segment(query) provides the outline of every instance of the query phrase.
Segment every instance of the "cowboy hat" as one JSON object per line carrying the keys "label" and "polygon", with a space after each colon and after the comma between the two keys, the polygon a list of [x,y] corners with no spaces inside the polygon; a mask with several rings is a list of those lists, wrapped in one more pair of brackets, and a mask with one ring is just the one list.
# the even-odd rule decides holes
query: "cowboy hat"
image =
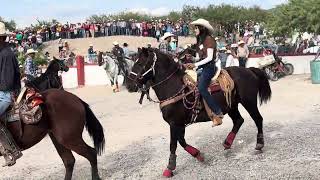
{"label": "cowboy hat", "polygon": [[11,35],[11,33],[10,32],[6,30],[5,24],[2,22],[0,22],[0,36],[4,36]]}
{"label": "cowboy hat", "polygon": [[238,44],[231,44],[231,48],[237,48],[238,46]]}
{"label": "cowboy hat", "polygon": [[246,43],[242,40],[238,42],[238,45],[244,44]]}
{"label": "cowboy hat", "polygon": [[116,41],[114,41],[113,44],[115,46],[120,44]]}
{"label": "cowboy hat", "polygon": [[186,44],[184,47],[184,49],[190,48],[191,46],[191,44]]}
{"label": "cowboy hat", "polygon": [[210,25],[209,21],[208,21],[204,19],[200,19],[202,18],[199,19],[195,21],[191,22],[191,25],[197,25],[202,26],[206,28],[212,33],[214,32],[214,30],[212,26]]}
{"label": "cowboy hat", "polygon": [[36,51],[33,49],[28,49],[26,53],[26,55],[38,53],[38,51]]}
{"label": "cowboy hat", "polygon": [[223,47],[218,50],[222,51],[227,51],[226,47]]}
{"label": "cowboy hat", "polygon": [[227,54],[231,54],[231,50],[227,50],[226,52]]}
{"label": "cowboy hat", "polygon": [[163,37],[160,38],[163,40],[164,40],[168,38],[169,37],[171,37],[175,35],[170,32],[166,32]]}
{"label": "cowboy hat", "polygon": [[93,44],[90,44],[89,47],[93,47]]}

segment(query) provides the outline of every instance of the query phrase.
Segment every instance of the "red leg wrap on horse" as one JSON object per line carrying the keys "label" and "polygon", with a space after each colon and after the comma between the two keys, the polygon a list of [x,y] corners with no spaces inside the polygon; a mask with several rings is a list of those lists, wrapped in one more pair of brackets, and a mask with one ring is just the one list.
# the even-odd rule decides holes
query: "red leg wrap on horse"
{"label": "red leg wrap on horse", "polygon": [[236,134],[232,132],[231,131],[227,137],[226,141],[229,145],[233,145],[232,144],[235,138]]}
{"label": "red leg wrap on horse", "polygon": [[167,169],[165,171],[164,169],[163,176],[169,178],[173,176],[173,172],[171,170]]}
{"label": "red leg wrap on horse", "polygon": [[200,151],[197,149],[189,145],[188,144],[185,148],[186,151],[190,154],[195,157],[199,154]]}

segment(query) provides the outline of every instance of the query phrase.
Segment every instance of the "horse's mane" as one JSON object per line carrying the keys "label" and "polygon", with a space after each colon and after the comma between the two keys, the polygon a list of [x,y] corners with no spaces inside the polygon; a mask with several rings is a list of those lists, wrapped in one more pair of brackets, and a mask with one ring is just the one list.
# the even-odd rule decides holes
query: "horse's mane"
{"label": "horse's mane", "polygon": [[30,81],[28,79],[25,83],[25,86],[37,89],[38,91],[39,89],[39,85],[44,82],[48,80],[47,77],[49,75],[42,73],[44,74],[42,74],[38,77],[37,77]]}
{"label": "horse's mane", "polygon": [[56,75],[54,74],[50,74],[51,72],[51,70],[54,64],[57,63],[57,59],[55,57],[54,60],[52,60],[49,64],[49,65],[46,70],[45,73],[43,73],[38,77],[35,78],[30,81],[28,79],[25,83],[25,86],[34,88],[40,90],[41,90],[41,89],[40,85],[44,82],[46,82],[50,80],[48,79],[52,76],[50,75]]}
{"label": "horse's mane", "polygon": [[55,63],[57,63],[57,59],[55,57],[49,64],[44,74],[48,74],[52,68]]}

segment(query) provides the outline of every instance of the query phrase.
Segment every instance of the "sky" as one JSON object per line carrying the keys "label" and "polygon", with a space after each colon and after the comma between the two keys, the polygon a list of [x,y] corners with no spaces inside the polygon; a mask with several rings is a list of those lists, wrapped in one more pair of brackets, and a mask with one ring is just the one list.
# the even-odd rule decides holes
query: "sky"
{"label": "sky", "polygon": [[42,20],[47,20],[56,19],[60,22],[64,23],[69,22],[75,23],[80,22],[84,22],[87,17],[94,14],[111,14],[124,11],[145,12],[155,16],[160,15],[164,15],[173,10],[181,10],[184,5],[194,5],[204,7],[210,4],[220,5],[221,4],[241,5],[247,7],[258,5],[265,9],[269,9],[287,1],[288,0],[0,0],[2,6],[0,16],[7,20],[15,20],[19,28],[25,27],[36,22],[37,19]]}

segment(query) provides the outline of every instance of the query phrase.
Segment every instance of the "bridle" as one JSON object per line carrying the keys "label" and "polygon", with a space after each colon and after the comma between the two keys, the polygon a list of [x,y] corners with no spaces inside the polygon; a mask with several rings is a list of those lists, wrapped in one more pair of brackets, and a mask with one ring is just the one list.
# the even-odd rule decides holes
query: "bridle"
{"label": "bridle", "polygon": [[[154,77],[156,73],[155,66],[157,61],[157,57],[156,53],[153,52],[154,55],[153,58],[152,66],[142,74],[141,72],[139,73],[138,73],[131,71],[130,74],[131,75],[135,76],[137,78],[132,78],[128,76],[128,78],[138,84],[139,83],[136,79],[142,80],[147,75],[151,72],[152,72],[152,77]],[[177,68],[165,78],[157,83],[150,85],[152,86],[146,87],[139,87],[139,90],[146,93],[151,88],[153,88],[160,85],[169,80],[173,77],[173,75],[179,71],[179,67]],[[157,101],[150,98],[149,100],[155,103],[161,103],[168,100],[168,99],[172,99],[181,94],[186,87],[187,86],[183,86],[175,95],[164,100]],[[145,69],[148,64],[149,63],[146,63],[143,68],[142,71]],[[135,63],[139,61],[139,59],[138,58],[135,62]],[[141,85],[145,85],[147,83],[145,83]],[[140,75],[141,74],[143,75]]]}
{"label": "bridle", "polygon": [[[146,71],[142,74],[141,77],[138,76],[140,75],[138,74],[141,74],[141,72],[139,73],[136,73],[132,71],[131,70],[130,74],[135,76],[135,77],[139,77],[141,79],[145,77],[143,76],[145,76],[152,71],[153,72],[153,76],[155,76],[155,67],[157,60],[157,58],[156,53],[152,53],[154,54],[152,66]],[[146,63],[143,68],[143,70],[145,69],[148,63]],[[139,60],[139,57],[135,62],[136,64]],[[133,80],[132,78],[131,80]]]}
{"label": "bridle", "polygon": [[[156,53],[153,52],[154,56],[153,59],[152,66],[147,70],[140,76],[141,73],[136,73],[132,71],[128,74],[132,75],[141,80],[147,75],[151,72],[152,72],[152,77],[154,77],[156,73],[155,66],[158,58],[157,57]],[[159,82],[152,85],[147,89],[145,90],[147,90],[154,87],[158,86],[163,83],[167,81],[178,71],[179,71],[179,68],[177,68],[165,78]],[[130,77],[128,77],[129,79],[134,81],[134,82],[138,83],[137,80]],[[142,72],[145,69],[148,64],[147,62],[144,66]],[[135,63],[139,61],[139,59],[138,58],[135,62]],[[144,83],[143,85],[145,85]]]}

